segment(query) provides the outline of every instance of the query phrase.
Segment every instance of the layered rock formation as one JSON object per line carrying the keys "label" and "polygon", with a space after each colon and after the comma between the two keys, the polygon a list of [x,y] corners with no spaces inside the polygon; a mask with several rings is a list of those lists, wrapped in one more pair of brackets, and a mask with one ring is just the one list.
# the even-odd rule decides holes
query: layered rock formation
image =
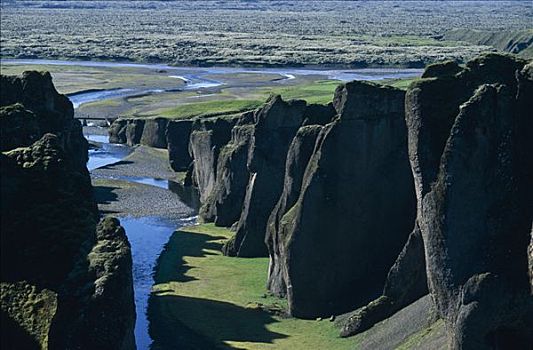
{"label": "layered rock formation", "polygon": [[98,213],[85,163],[87,159],[87,142],[83,137],[79,123],[73,119],[72,105],[67,98],[56,93],[48,73],[27,72],[20,78],[2,76],[2,142],[4,153],[0,154],[1,187],[1,272],[0,305],[2,316],[2,347],[36,349],[135,349],[133,330],[135,319],[133,297],[130,247],[124,232],[116,219],[106,219],[97,227]]}
{"label": "layered rock formation", "polygon": [[286,295],[286,289],[285,278],[287,271],[282,270],[285,266],[281,260],[284,253],[283,239],[279,234],[280,221],[285,213],[295,204],[300,194],[304,173],[310,158],[313,153],[318,135],[323,130],[323,124],[330,122],[335,113],[334,107],[330,106],[309,105],[306,112],[307,117],[304,122],[304,126],[300,128],[290,146],[286,161],[283,191],[278,202],[270,215],[267,226],[267,231],[265,241],[268,247],[270,259],[267,287],[273,294],[283,297]]}

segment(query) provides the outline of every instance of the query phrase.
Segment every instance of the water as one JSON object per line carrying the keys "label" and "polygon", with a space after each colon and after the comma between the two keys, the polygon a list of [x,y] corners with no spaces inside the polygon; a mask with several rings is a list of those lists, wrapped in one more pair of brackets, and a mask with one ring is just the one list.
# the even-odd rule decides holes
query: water
{"label": "water", "polygon": [[[147,316],[148,301],[154,281],[153,276],[158,258],[173,232],[181,227],[196,223],[196,217],[189,217],[171,221],[156,217],[143,217],[139,218],[127,217],[119,217],[121,225],[125,228],[128,239],[131,245],[133,264],[133,282],[136,313],[135,336],[137,348],[141,350],[149,350],[152,340],[149,334],[149,322]],[[88,167],[90,171],[99,167],[118,162],[130,153],[130,148],[122,145],[108,144],[108,136],[88,134],[84,136],[89,140],[101,143],[101,148],[89,151],[89,158]],[[146,177],[117,176],[108,178],[123,180],[169,189],[169,180]]]}
{"label": "water", "polygon": [[169,222],[157,217],[145,217],[141,218],[123,217],[120,220],[121,224],[125,229],[132,249],[134,290],[136,310],[137,316],[135,328],[135,334],[137,349],[142,350],[149,349],[152,341],[149,335],[149,324],[146,312],[147,310],[149,297],[154,280],[153,275],[157,260],[165,245],[174,231],[184,226],[196,223],[196,217],[185,218],[176,222]]}
{"label": "water", "polygon": [[131,152],[129,148],[125,146],[106,143],[102,143],[101,148],[95,149],[89,149],[89,160],[87,164],[87,167],[89,171],[108,165],[119,162]]}

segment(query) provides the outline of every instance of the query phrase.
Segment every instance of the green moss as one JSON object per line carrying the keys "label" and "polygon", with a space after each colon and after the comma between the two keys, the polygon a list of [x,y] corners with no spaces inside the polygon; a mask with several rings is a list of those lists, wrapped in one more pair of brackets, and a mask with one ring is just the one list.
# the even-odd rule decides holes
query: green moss
{"label": "green moss", "polygon": [[186,119],[194,116],[218,114],[219,113],[223,113],[227,114],[250,110],[258,107],[264,102],[259,100],[235,99],[237,100],[209,101],[189,104],[185,104],[169,109],[161,110],[153,113],[157,113],[161,116],[174,119]]}
{"label": "green moss", "polygon": [[268,265],[268,258],[236,258],[223,256],[220,252],[221,245],[235,234],[228,229],[216,227],[212,224],[206,224],[181,229],[173,234],[166,249],[159,259],[149,310],[149,316],[156,347],[160,344],[168,344],[172,333],[159,331],[165,329],[187,329],[222,348],[273,349],[353,349],[356,343],[351,339],[343,339],[338,336],[338,330],[330,321],[313,321],[290,318],[285,315],[286,301],[270,295],[265,288]]}

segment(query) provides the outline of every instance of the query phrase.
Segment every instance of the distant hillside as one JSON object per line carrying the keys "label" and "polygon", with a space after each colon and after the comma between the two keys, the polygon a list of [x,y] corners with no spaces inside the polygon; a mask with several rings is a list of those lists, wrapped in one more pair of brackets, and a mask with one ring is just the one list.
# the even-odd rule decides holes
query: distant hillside
{"label": "distant hillside", "polygon": [[461,41],[477,45],[482,45],[491,46],[499,50],[516,54],[529,58],[533,58],[533,29],[517,31],[488,31],[461,29],[457,29],[448,32],[444,37],[446,40]]}

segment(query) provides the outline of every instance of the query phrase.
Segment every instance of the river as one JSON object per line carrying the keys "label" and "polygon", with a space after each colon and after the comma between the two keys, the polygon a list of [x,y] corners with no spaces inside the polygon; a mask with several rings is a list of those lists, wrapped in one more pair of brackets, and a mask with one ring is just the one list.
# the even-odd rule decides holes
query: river
{"label": "river", "polygon": [[249,68],[227,67],[180,67],[161,64],[148,64],[117,62],[50,60],[38,59],[4,59],[0,61],[0,65],[33,65],[91,67],[112,68],[129,68],[148,69],[158,72],[164,72],[169,77],[178,79],[185,83],[183,87],[167,88],[158,88],[126,87],[103,90],[81,91],[69,95],[75,109],[86,103],[119,98],[139,96],[147,94],[157,94],[178,91],[191,91],[228,85],[228,83],[211,77],[212,75],[223,76],[228,76],[240,73],[273,75],[274,84],[281,84],[301,77],[314,75],[325,79],[338,80],[342,82],[356,80],[376,81],[388,79],[402,79],[420,76],[423,70],[417,69],[375,68],[353,69],[331,69],[285,68]]}
{"label": "river", "polygon": [[[157,260],[164,247],[171,235],[177,228],[196,223],[196,217],[185,217],[171,222],[160,217],[145,217],[137,218],[125,216],[119,218],[126,232],[132,248],[134,288],[137,317],[135,328],[135,336],[138,350],[148,350],[152,342],[149,333],[149,326],[146,314],[150,292],[153,282],[153,275]],[[278,81],[291,80],[302,75],[322,75],[327,78],[345,81],[357,79],[362,80],[378,80],[396,78],[406,78],[420,75],[421,70],[407,69],[399,70],[389,69],[327,70],[317,70],[294,68],[275,69],[271,68],[256,69],[238,68],[202,68],[174,67],[165,65],[104,62],[83,62],[40,60],[3,60],[2,64],[68,65],[103,67],[136,67],[167,71],[170,77],[183,80],[186,84],[185,89],[191,90],[222,85],[224,83],[205,76],[211,74],[258,73],[274,74],[283,77]],[[129,146],[110,144],[106,135],[85,134],[86,138],[100,146],[89,151],[88,169],[91,171],[104,166],[119,162],[131,152]],[[156,93],[167,91],[163,89],[111,89],[112,90],[81,92],[69,96],[75,108],[85,103],[151,92]],[[169,189],[172,185],[166,180],[144,177],[120,177],[121,180]]]}

